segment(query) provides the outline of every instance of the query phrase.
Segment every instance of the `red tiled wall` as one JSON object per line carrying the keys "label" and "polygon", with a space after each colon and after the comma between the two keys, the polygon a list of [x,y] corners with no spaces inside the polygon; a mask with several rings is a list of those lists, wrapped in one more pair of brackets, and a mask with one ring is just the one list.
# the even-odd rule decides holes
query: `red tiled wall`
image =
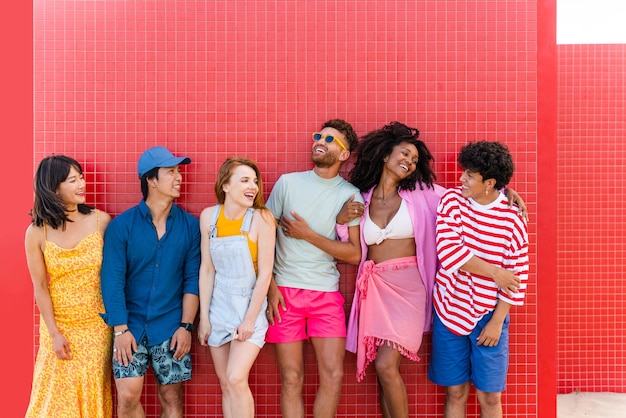
{"label": "red tiled wall", "polygon": [[33,287],[27,270],[23,244],[25,231],[29,223],[28,211],[32,207],[33,145],[32,135],[33,127],[33,115],[32,2],[1,2],[0,8],[0,56],[3,60],[0,66],[0,90],[3,100],[0,100],[0,154],[3,158],[3,169],[7,174],[0,212],[0,327],[4,332],[4,343],[0,345],[0,358],[8,359],[3,366],[3,376],[10,376],[2,387],[2,416],[11,417],[24,416],[29,397],[34,359],[33,332]]}
{"label": "red tiled wall", "polygon": [[626,323],[624,312],[626,293],[622,284],[626,259],[624,248],[626,225],[622,206],[626,196],[622,180],[626,155],[626,45],[558,45],[558,52],[558,221],[557,228],[559,237],[558,250],[558,393],[568,393],[575,390],[602,392],[626,392]]}
{"label": "red tiled wall", "polygon": [[[439,0],[351,1],[103,1],[38,0],[34,2],[35,163],[50,153],[67,153],[85,164],[90,202],[115,216],[141,199],[135,161],[145,148],[161,143],[179,154],[192,156],[193,164],[184,170],[186,186],[180,204],[195,215],[215,200],[212,191],[216,170],[227,155],[244,155],[259,161],[269,193],[280,173],[310,169],[310,134],[326,119],[337,117],[349,120],[360,135],[396,119],[417,127],[434,154],[440,184],[454,187],[459,176],[454,157],[461,144],[478,138],[507,142],[517,165],[512,184],[526,199],[533,220],[537,218],[537,3],[532,1],[443,1]],[[504,395],[505,416],[536,417],[539,373],[536,362],[539,354],[537,317],[538,299],[536,255],[537,229],[530,221],[531,273],[526,305],[513,311],[511,326],[511,361],[507,389]],[[185,388],[186,416],[220,417],[220,393],[208,352],[194,345],[194,378]],[[411,416],[441,416],[442,390],[425,379],[431,342],[428,336],[421,351],[422,363],[403,362],[402,371],[408,387]],[[347,354],[339,417],[378,417],[376,374],[370,369],[365,383],[355,383],[355,356]],[[263,348],[250,377],[259,416],[279,416],[279,378],[272,345]],[[307,345],[305,400],[311,406],[316,385],[314,355]],[[153,379],[149,377],[143,401],[150,418],[159,415]],[[342,290],[349,306],[354,285],[354,267],[342,265]],[[478,407],[472,398],[468,416],[478,416]]]}

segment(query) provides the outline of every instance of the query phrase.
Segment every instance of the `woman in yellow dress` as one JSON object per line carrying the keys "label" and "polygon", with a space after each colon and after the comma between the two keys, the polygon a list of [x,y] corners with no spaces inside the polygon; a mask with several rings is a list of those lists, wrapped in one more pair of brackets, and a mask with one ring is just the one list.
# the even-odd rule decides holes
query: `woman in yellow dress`
{"label": "woman in yellow dress", "polygon": [[29,271],[33,282],[35,298],[41,315],[40,326],[40,342],[35,365],[31,395],[26,417],[56,417],[107,418],[112,416],[111,381],[111,330],[98,315],[104,311],[100,287],[103,237],[111,216],[85,204],[85,182],[80,164],[70,157],[59,155],[45,158],[38,167],[34,183],[35,199],[32,214],[32,223],[26,231],[25,248]]}

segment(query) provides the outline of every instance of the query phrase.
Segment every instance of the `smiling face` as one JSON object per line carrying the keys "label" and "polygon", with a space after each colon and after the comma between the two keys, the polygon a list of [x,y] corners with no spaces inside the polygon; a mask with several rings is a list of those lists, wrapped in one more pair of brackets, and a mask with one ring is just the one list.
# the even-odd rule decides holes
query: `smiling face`
{"label": "smiling face", "polygon": [[56,191],[56,192],[62,200],[65,206],[69,208],[73,208],[79,204],[84,204],[86,199],[85,194],[85,181],[82,174],[73,166],[72,166],[66,179],[60,183]]}
{"label": "smiling face", "polygon": [[492,193],[495,182],[495,179],[483,179],[483,176],[479,172],[475,172],[468,170],[464,170],[460,178],[462,195],[467,198],[471,198],[479,204],[487,204],[492,202],[497,194]]}
{"label": "smiling face", "polygon": [[239,165],[233,169],[232,174],[228,182],[223,187],[227,201],[230,200],[244,207],[252,207],[259,190],[258,179],[254,169],[246,165]]}
{"label": "smiling face", "polygon": [[[348,152],[343,149],[336,140],[328,143],[323,139],[321,139],[313,142],[311,161],[318,167],[324,168],[332,166],[338,162],[342,152]],[[319,132],[324,135],[322,136],[329,135],[341,140],[343,144],[348,144],[344,134],[336,129],[330,127],[326,127]]]}
{"label": "smiling face", "polygon": [[401,180],[415,172],[419,158],[419,154],[415,145],[407,142],[402,142],[395,146],[394,146],[390,154],[386,157],[385,170],[396,176]]}
{"label": "smiling face", "polygon": [[148,180],[149,184],[149,193],[154,194],[173,199],[180,197],[182,184],[182,177],[180,165],[169,167],[160,167],[158,170],[158,176]]}

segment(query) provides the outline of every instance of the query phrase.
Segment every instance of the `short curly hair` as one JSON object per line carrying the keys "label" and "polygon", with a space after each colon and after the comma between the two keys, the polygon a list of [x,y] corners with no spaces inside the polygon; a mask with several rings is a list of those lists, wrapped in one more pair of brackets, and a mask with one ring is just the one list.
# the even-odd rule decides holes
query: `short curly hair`
{"label": "short curly hair", "polygon": [[459,153],[457,160],[463,170],[467,170],[471,172],[478,173],[485,179],[496,179],[495,189],[503,189],[509,183],[514,171],[514,166],[512,157],[506,145],[499,142],[483,141],[471,142],[463,146]]}
{"label": "short curly hair", "polygon": [[382,128],[370,132],[364,136],[356,149],[356,162],[349,174],[350,182],[362,192],[369,190],[379,182],[384,166],[383,159],[391,153],[394,147],[403,142],[413,144],[417,149],[419,155],[416,170],[406,178],[401,181],[398,186],[400,190],[415,190],[418,183],[420,189],[433,188],[433,184],[436,179],[436,175],[430,165],[433,160],[433,156],[424,142],[418,139],[419,131],[399,122],[392,122]]}
{"label": "short curly hair", "polygon": [[327,121],[322,125],[321,130],[327,127],[333,128],[342,133],[343,133],[346,139],[349,152],[352,151],[357,147],[358,143],[358,138],[351,124],[341,119],[332,119]]}

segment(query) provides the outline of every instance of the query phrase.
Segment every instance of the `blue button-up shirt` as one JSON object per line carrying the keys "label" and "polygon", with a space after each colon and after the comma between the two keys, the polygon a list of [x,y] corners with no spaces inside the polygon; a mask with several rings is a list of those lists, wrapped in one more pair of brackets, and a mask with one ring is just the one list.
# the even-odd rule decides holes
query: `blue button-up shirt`
{"label": "blue button-up shirt", "polygon": [[101,278],[102,293],[106,313],[101,315],[109,326],[127,324],[138,343],[146,334],[149,347],[169,339],[178,328],[182,318],[182,300],[185,293],[199,295],[198,278],[200,259],[200,232],[198,219],[174,204],[167,219],[165,234],[159,239],[149,209],[143,199],[140,204],[122,213],[111,221],[105,234]]}

